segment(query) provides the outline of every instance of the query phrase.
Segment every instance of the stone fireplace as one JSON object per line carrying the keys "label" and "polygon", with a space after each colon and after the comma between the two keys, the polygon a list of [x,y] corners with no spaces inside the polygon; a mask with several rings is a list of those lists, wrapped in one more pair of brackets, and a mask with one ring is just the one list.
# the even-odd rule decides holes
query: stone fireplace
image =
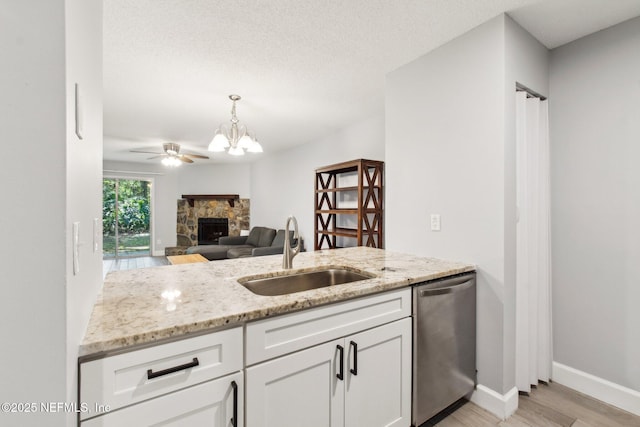
{"label": "stone fireplace", "polygon": [[198,245],[199,227],[200,229],[199,219],[206,219],[222,220],[227,220],[227,236],[239,236],[241,230],[248,230],[250,222],[250,200],[241,198],[231,199],[225,196],[203,196],[182,196],[190,198],[177,199],[177,246],[164,249],[166,255],[175,255],[184,254],[187,247]]}
{"label": "stone fireplace", "polygon": [[198,218],[198,245],[205,245],[218,244],[219,237],[228,236],[229,227],[228,226],[229,223],[228,218]]}

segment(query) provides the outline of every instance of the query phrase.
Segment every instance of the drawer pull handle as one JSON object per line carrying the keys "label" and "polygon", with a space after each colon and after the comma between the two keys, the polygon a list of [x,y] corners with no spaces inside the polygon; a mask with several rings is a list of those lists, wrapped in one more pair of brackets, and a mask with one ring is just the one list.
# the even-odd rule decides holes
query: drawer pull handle
{"label": "drawer pull handle", "polygon": [[197,357],[194,357],[192,362],[162,370],[153,373],[152,369],[147,369],[147,376],[149,380],[176,372],[198,366],[199,364]]}
{"label": "drawer pull handle", "polygon": [[344,349],[341,345],[337,345],[337,347],[339,354],[339,370],[337,374],[336,375],[337,378],[342,381],[344,377]]}
{"label": "drawer pull handle", "polygon": [[238,387],[236,382],[232,380],[231,385],[233,389],[233,416],[231,420],[231,424],[233,427],[237,427],[238,411]]}
{"label": "drawer pull handle", "polygon": [[358,364],[357,353],[358,349],[357,347],[357,343],[353,341],[350,341],[350,345],[353,349],[353,368],[349,371],[355,376],[357,376],[358,372],[357,371],[357,362]]}

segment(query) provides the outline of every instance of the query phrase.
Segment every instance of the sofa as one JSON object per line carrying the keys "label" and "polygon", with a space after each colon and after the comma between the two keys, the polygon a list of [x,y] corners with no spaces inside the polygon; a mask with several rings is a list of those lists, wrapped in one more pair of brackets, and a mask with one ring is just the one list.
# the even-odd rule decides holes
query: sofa
{"label": "sofa", "polygon": [[[225,236],[220,238],[217,245],[202,245],[187,247],[186,254],[199,254],[211,261],[223,259],[282,254],[284,250],[285,230],[277,230],[266,227],[253,227],[248,236]],[[291,244],[294,247],[297,243],[293,238],[293,231],[289,231]]]}

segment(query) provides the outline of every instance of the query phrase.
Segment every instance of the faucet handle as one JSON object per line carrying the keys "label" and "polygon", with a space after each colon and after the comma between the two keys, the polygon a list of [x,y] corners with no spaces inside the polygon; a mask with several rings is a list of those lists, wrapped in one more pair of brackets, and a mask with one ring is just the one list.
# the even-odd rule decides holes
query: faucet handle
{"label": "faucet handle", "polygon": [[299,235],[300,234],[294,233],[294,239],[296,239],[297,240],[296,245],[293,249],[293,254],[294,256],[298,254],[300,252],[301,248],[301,239]]}

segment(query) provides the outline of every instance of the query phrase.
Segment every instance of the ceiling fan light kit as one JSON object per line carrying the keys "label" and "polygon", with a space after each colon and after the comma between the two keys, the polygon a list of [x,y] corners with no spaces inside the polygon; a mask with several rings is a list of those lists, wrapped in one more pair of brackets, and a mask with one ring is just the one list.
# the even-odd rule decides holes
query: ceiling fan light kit
{"label": "ceiling fan light kit", "polygon": [[162,159],[161,163],[166,166],[172,167],[176,167],[181,165],[182,162],[176,157],[166,157]]}
{"label": "ceiling fan light kit", "polygon": [[238,95],[232,95],[229,96],[232,102],[231,117],[231,124],[229,128],[227,125],[222,125],[217,129],[213,138],[207,149],[213,152],[224,152],[226,149],[230,155],[241,156],[246,152],[257,153],[264,152],[260,144],[254,134],[250,133],[245,125],[239,125],[236,113],[236,102],[242,98]]}
{"label": "ceiling fan light kit", "polygon": [[208,156],[190,153],[180,153],[180,144],[176,143],[164,143],[163,146],[164,153],[160,153],[147,151],[131,150],[131,152],[153,154],[158,154],[148,159],[154,159],[162,156],[162,164],[169,167],[176,167],[184,163],[194,163],[193,158],[198,159],[209,159]]}

